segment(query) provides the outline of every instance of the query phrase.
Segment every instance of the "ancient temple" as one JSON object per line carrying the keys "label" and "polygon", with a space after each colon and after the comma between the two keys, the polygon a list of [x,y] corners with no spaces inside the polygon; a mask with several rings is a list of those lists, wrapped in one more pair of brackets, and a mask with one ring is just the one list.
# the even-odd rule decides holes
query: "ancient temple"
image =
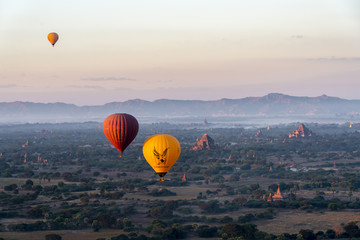
{"label": "ancient temple", "polygon": [[22,148],[24,148],[29,145],[29,140],[27,139],[26,143],[22,145]]}
{"label": "ancient temple", "polygon": [[270,193],[267,199],[268,202],[272,202],[273,201],[272,196],[272,194]]}
{"label": "ancient temple", "polygon": [[273,194],[271,193],[268,194],[270,195],[266,198],[265,194],[264,196],[263,194],[263,200],[268,202],[279,201],[283,201],[284,199],[280,190],[280,187],[278,187],[277,192]]}
{"label": "ancient temple", "polygon": [[199,140],[198,139],[196,145],[191,149],[193,150],[204,150],[215,149],[216,147],[214,140],[207,134],[204,134]]}
{"label": "ancient temple", "polygon": [[312,136],[312,132],[306,127],[305,126],[304,124],[301,124],[296,130],[291,133],[289,133],[289,138],[305,137],[309,137]]}
{"label": "ancient temple", "polygon": [[273,201],[282,201],[284,199],[280,190],[280,187],[278,187],[277,191],[272,197]]}
{"label": "ancient temple", "polygon": [[208,126],[209,124],[207,120],[206,121],[206,117],[203,123],[203,126]]}
{"label": "ancient temple", "polygon": [[186,182],[187,180],[185,172],[182,178],[182,181]]}
{"label": "ancient temple", "polygon": [[255,137],[262,137],[263,135],[261,129],[259,129],[255,135]]}

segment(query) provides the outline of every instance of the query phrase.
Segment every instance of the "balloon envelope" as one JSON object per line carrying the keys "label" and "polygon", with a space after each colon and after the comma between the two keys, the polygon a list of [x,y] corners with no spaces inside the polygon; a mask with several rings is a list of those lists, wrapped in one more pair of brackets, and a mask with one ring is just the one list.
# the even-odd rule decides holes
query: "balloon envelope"
{"label": "balloon envelope", "polygon": [[160,180],[163,181],[163,178],[179,158],[181,151],[180,144],[176,138],[170,135],[164,134],[158,134],[150,137],[144,142],[143,149],[143,154],[146,160],[149,164],[161,178]]}
{"label": "balloon envelope", "polygon": [[50,32],[47,36],[48,39],[50,43],[54,46],[57,41],[58,41],[59,37],[57,33],[53,32],[51,34]]}
{"label": "balloon envelope", "polygon": [[118,150],[122,152],[126,149],[129,144],[134,140],[138,132],[139,127],[138,122],[135,117],[129,114],[123,113],[117,113],[109,116],[104,120],[103,125],[103,129],[104,133],[107,138],[114,146]]}

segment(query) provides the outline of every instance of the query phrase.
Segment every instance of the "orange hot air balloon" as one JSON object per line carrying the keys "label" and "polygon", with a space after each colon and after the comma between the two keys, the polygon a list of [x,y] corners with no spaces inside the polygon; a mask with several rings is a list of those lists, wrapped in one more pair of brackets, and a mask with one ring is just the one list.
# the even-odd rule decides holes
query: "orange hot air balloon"
{"label": "orange hot air balloon", "polygon": [[53,32],[52,32],[48,34],[47,37],[49,41],[52,45],[54,48],[55,43],[58,41],[59,37],[57,33]]}
{"label": "orange hot air balloon", "polygon": [[170,135],[164,134],[158,134],[150,137],[144,142],[143,149],[143,154],[146,160],[149,164],[155,171],[160,177],[160,181],[164,181],[164,177],[166,174],[176,162],[180,156],[181,150],[180,144],[176,138]]}
{"label": "orange hot air balloon", "polygon": [[122,153],[135,138],[138,132],[139,126],[138,122],[135,117],[129,114],[123,113],[117,113],[109,116],[104,120],[103,125],[103,129],[104,133],[108,140],[112,143],[115,148],[121,152],[120,157],[122,157]]}

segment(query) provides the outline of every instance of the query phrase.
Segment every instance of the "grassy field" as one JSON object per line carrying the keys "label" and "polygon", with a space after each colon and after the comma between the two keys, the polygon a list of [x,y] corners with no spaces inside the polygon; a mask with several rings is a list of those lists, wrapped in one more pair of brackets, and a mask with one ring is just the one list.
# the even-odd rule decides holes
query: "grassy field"
{"label": "grassy field", "polygon": [[[276,209],[276,214],[273,219],[253,221],[257,225],[259,230],[270,233],[276,234],[285,233],[297,233],[302,229],[310,229],[315,232],[330,229],[337,225],[345,224],[351,221],[360,221],[360,210],[354,211],[336,211],[310,212],[294,210],[280,210]],[[148,216],[149,207],[146,206],[148,201],[159,200],[169,201],[170,200],[189,200],[198,198],[200,191],[205,198],[200,201],[217,200],[222,203],[226,200],[231,201],[238,195],[226,195],[224,188],[217,194],[217,190],[221,188],[221,184],[212,182],[200,184],[194,182],[190,182],[190,186],[179,187],[163,186],[163,187],[177,194],[176,196],[157,197],[148,195],[147,193],[136,191],[126,193],[122,199],[118,200],[109,200],[101,199],[102,203],[114,202],[119,206],[129,205],[138,200],[137,213],[129,217],[135,224],[141,224],[144,226],[151,224],[153,218]],[[0,232],[0,237],[10,240],[44,240],[46,235],[54,233],[61,235],[63,240],[68,240],[72,239],[81,240],[89,240],[101,238],[108,238],[122,234],[122,231],[106,229],[99,232],[94,232],[90,229],[73,231],[69,230],[55,231],[27,232]],[[248,186],[252,184],[259,184],[261,189],[267,190],[269,185],[281,182],[295,182],[301,185],[304,183],[299,180],[293,180],[272,178],[260,176],[254,177],[243,177],[237,182],[226,182],[226,185],[232,186],[235,190],[242,185]],[[344,201],[349,201],[348,189],[337,187],[337,191],[333,194],[328,188],[324,188],[316,190],[307,190],[303,189],[296,192],[297,196],[311,199],[317,196],[320,192],[325,199],[338,198]],[[195,205],[191,207],[193,211],[191,215],[206,216],[206,217],[219,219],[229,215],[236,222],[240,215],[260,213],[265,211],[265,209],[256,209],[242,208],[236,211],[219,214],[204,214],[199,207]],[[151,171],[145,171],[141,173],[129,173],[124,177],[119,178],[115,172],[105,172],[109,177],[113,177],[115,181],[134,178],[157,179]],[[0,191],[2,191],[4,186],[9,185],[14,183],[20,186],[24,184],[27,178],[0,178]],[[55,209],[61,206],[62,201],[49,200],[51,198],[40,195],[34,202],[38,204],[50,204]],[[1,224],[22,223],[28,223],[33,222],[37,219],[18,218],[0,219]],[[309,167],[319,162],[307,162],[299,158],[294,158],[291,162],[298,162]],[[42,186],[56,185],[59,180],[53,178],[50,182],[46,180],[41,181]],[[160,184],[148,186],[149,192],[162,186]],[[354,198],[360,198],[360,192],[353,192],[351,197],[354,202]],[[103,177],[104,173],[100,176],[96,178],[98,182],[107,181],[109,180]],[[75,203],[80,204],[80,199],[66,201],[70,204]],[[170,181],[172,177],[181,177],[183,173],[179,174],[173,173],[168,180]],[[39,179],[31,178],[35,185],[40,183]],[[230,179],[230,174],[224,175],[224,179]],[[252,199],[250,195],[242,195],[248,199]],[[23,194],[27,191],[20,190],[18,194]],[[99,190],[87,191],[87,193],[94,192],[99,192]],[[62,173],[69,169],[63,168],[60,172]],[[202,223],[209,225],[220,225],[212,223]],[[214,193],[206,194],[207,189]],[[93,174],[87,172],[88,176],[92,176]],[[174,214],[182,215],[180,211]],[[190,237],[186,239],[199,239]],[[192,178],[191,173],[187,177]],[[73,184],[65,182],[67,184]]]}
{"label": "grassy field", "polygon": [[51,234],[57,234],[61,236],[63,240],[95,240],[98,238],[108,238],[120,235],[121,234],[125,232],[118,230],[108,230],[104,231],[94,232],[90,229],[88,230],[80,230],[74,231],[70,230],[48,231],[22,232],[17,233],[11,232],[2,232],[0,233],[0,237],[4,238],[7,240],[44,240],[46,235]]}
{"label": "grassy field", "polygon": [[274,219],[268,220],[255,221],[254,223],[257,225],[259,230],[275,234],[286,233],[298,233],[302,229],[310,229],[316,232],[321,230],[325,232],[328,229],[332,229],[335,225],[345,224],[351,221],[360,221],[360,210],[336,211],[329,211],[322,213],[318,212],[308,213],[303,211],[293,210],[291,211],[282,211],[278,212]]}
{"label": "grassy field", "polygon": [[[80,230],[76,231],[66,230],[60,231],[45,231],[25,233],[0,233],[0,237],[4,238],[7,240],[45,240],[45,236],[48,234],[57,234],[61,236],[63,240],[95,240],[99,238],[108,238],[120,235],[125,232],[119,231],[110,231],[112,230],[106,231],[94,232],[91,230]],[[185,239],[190,240],[195,240],[200,238],[190,236]],[[209,240],[218,240],[218,236],[213,238],[203,238]],[[142,234],[147,235],[144,231],[137,234],[140,235]]]}
{"label": "grassy field", "polygon": [[[318,212],[314,213],[307,213],[303,211],[279,211],[273,220],[263,220],[254,222],[258,227],[259,230],[275,234],[279,234],[284,232],[293,233],[297,233],[302,229],[310,229],[316,232],[321,230],[324,231],[331,229],[335,226],[352,221],[360,221],[360,211],[349,211],[327,212],[322,213]],[[94,240],[98,238],[108,238],[122,234],[125,232],[118,230],[106,230],[98,232],[94,232],[90,229],[88,230],[81,230],[73,231],[69,230],[55,231],[23,232],[25,233],[17,232],[1,232],[0,237],[10,240],[44,240],[47,234],[57,234],[61,236],[63,240]]]}
{"label": "grassy field", "polygon": [[[58,180],[51,180],[50,182],[47,180],[42,180],[40,183],[39,179],[35,178],[0,178],[0,189],[3,189],[5,185],[6,186],[12,184],[16,184],[19,186],[24,185],[27,180],[32,180],[35,186],[36,185],[40,184],[43,186],[57,185]],[[63,182],[67,183],[66,181]]]}
{"label": "grassy field", "polygon": [[[27,179],[17,178],[0,178],[0,189],[3,189],[5,185],[6,186],[12,184],[23,185]],[[40,181],[37,178],[36,182]],[[35,179],[31,179],[34,181],[35,181]]]}
{"label": "grassy field", "polygon": [[[124,198],[146,200],[150,199],[151,200],[159,199],[167,201],[170,200],[177,200],[196,199],[200,192],[204,193],[208,190],[214,191],[215,187],[211,186],[207,186],[205,185],[203,186],[179,187],[164,187],[167,189],[178,194],[175,196],[168,196],[158,197],[136,193],[128,193],[124,195]],[[152,190],[156,188],[161,188],[159,187],[149,187],[149,191],[151,192]]]}

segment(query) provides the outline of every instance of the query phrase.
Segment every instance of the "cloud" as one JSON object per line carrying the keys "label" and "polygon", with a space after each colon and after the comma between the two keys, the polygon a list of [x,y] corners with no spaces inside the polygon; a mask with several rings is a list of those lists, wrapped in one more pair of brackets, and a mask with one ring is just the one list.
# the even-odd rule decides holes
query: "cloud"
{"label": "cloud", "polygon": [[70,88],[83,89],[102,89],[104,88],[99,86],[83,85],[69,85],[67,86],[66,87],[66,88]]}
{"label": "cloud", "polygon": [[0,85],[0,88],[14,88],[18,86],[15,84],[8,84],[6,85]]}
{"label": "cloud", "polygon": [[84,78],[81,80],[92,81],[136,81],[136,80],[132,78],[122,77],[92,77],[88,78]]}
{"label": "cloud", "polygon": [[360,57],[339,57],[333,56],[333,57],[317,58],[309,58],[305,60],[314,61],[360,61]]}

